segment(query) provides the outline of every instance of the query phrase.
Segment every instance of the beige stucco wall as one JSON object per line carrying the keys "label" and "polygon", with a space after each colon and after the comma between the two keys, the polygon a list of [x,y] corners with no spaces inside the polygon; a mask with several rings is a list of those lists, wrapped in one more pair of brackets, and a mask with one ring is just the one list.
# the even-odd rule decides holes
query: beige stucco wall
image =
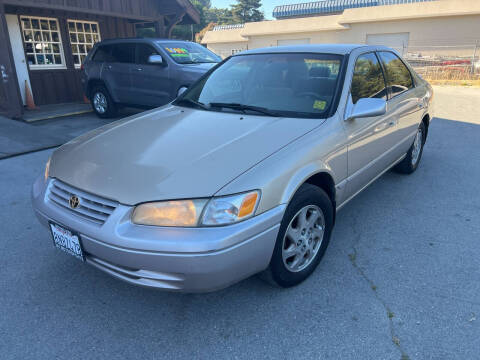
{"label": "beige stucco wall", "polygon": [[304,18],[269,21],[245,24],[244,28],[232,30],[214,31],[208,32],[203,41],[212,50],[223,56],[231,55],[231,50],[276,46],[278,40],[309,39],[311,43],[366,43],[367,34],[409,33],[408,50],[424,54],[430,52],[454,53],[458,55],[471,55],[476,41],[480,41],[480,0],[441,0],[436,2],[419,3],[368,8],[349,9],[340,15],[323,16]]}

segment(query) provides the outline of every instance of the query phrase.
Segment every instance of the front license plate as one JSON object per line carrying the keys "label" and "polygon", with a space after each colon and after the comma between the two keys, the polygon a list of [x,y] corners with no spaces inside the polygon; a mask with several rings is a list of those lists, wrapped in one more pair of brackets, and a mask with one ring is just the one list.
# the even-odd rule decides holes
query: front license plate
{"label": "front license plate", "polygon": [[51,222],[50,226],[53,238],[54,246],[84,262],[85,258],[82,248],[79,236],[75,234],[71,231]]}

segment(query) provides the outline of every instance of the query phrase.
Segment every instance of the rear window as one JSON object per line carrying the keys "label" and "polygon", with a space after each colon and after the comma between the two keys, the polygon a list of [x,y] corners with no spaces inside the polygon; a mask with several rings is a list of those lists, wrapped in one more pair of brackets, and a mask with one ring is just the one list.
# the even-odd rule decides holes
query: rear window
{"label": "rear window", "polygon": [[110,62],[111,60],[111,55],[112,46],[110,45],[103,45],[99,46],[94,55],[92,60],[96,62]]}

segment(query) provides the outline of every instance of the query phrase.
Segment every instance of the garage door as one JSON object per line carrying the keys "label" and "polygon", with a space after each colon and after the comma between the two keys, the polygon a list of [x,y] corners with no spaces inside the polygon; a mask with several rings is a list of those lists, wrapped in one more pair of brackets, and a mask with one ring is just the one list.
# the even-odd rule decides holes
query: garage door
{"label": "garage door", "polygon": [[306,38],[308,39],[291,39],[281,40],[277,40],[277,45],[280,46],[297,45],[304,44],[308,44],[310,43],[310,39]]}
{"label": "garage door", "polygon": [[402,55],[407,50],[409,41],[409,33],[391,33],[389,34],[367,34],[366,43],[370,45],[382,45],[390,47],[398,51]]}

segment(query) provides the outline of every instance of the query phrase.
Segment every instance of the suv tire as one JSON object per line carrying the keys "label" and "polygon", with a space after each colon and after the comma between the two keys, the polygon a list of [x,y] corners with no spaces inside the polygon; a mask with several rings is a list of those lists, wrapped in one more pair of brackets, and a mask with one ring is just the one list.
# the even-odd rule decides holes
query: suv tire
{"label": "suv tire", "polygon": [[97,116],[101,118],[109,118],[117,116],[117,106],[114,102],[107,89],[102,85],[92,88],[91,95],[90,99],[92,107]]}

